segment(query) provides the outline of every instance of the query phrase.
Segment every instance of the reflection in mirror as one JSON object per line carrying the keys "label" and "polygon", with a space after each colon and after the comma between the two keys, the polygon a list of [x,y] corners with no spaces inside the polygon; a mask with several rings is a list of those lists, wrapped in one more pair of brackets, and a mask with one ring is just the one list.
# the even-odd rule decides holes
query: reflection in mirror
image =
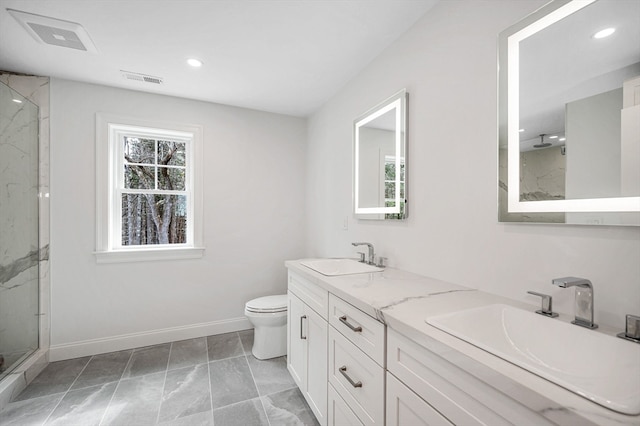
{"label": "reflection in mirror", "polygon": [[640,101],[640,2],[636,0],[556,0],[500,34],[500,87],[499,216],[501,221],[549,222],[583,224],[640,225]]}
{"label": "reflection in mirror", "polygon": [[407,217],[406,200],[406,110],[407,92],[403,90],[361,116],[354,123],[354,209],[357,217],[363,219],[403,219]]}

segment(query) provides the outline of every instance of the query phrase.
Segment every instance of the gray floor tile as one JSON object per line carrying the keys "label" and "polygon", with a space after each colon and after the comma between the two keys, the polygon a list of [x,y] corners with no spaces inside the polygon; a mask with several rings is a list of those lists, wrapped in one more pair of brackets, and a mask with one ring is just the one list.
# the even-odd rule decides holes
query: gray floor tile
{"label": "gray floor tile", "polygon": [[120,379],[125,368],[133,351],[127,350],[93,356],[72,387],[72,390],[103,384],[116,381]]}
{"label": "gray floor tile", "polygon": [[203,337],[194,339],[180,341],[172,343],[169,361],[169,370],[189,367],[208,362],[207,355],[207,339]]}
{"label": "gray floor tile", "polygon": [[252,352],[252,348],[254,340],[254,331],[255,330],[251,329],[250,330],[246,330],[238,332],[239,337],[240,337],[243,348],[246,355],[250,355]]}
{"label": "gray floor tile", "polygon": [[58,404],[62,400],[64,393],[57,394],[34,398],[22,401],[9,403],[0,413],[0,425],[7,426],[19,425],[22,426],[42,425]]}
{"label": "gray floor tile", "polygon": [[196,366],[175,370],[168,371],[166,377],[159,417],[159,421],[170,421],[195,414],[200,412],[211,411],[211,397],[209,385],[207,378],[208,364],[201,364]]}
{"label": "gray floor tile", "polygon": [[255,398],[250,400],[241,402],[213,410],[214,425],[233,426],[268,426],[270,425],[261,402],[259,398]]}
{"label": "gray floor tile", "polygon": [[53,426],[55,425],[66,426],[74,425],[91,426],[99,424],[116,388],[117,384],[114,382],[96,386],[67,392],[67,393],[51,415],[45,424]]}
{"label": "gray floor tile", "polygon": [[[172,421],[158,423],[159,426],[214,426],[213,415],[212,411],[207,411],[180,418]],[[218,424],[215,426],[226,426],[223,424]]]}
{"label": "gray floor tile", "polygon": [[261,397],[263,403],[269,420],[272,425],[290,425],[319,426],[319,424],[298,388],[292,389]]}
{"label": "gray floor tile", "polygon": [[119,383],[112,400],[103,418],[101,425],[120,425],[124,426],[133,425],[139,426],[154,425],[157,419],[160,407],[166,372],[160,372],[154,374],[123,380]]}
{"label": "gray floor tile", "polygon": [[[96,424],[102,419],[101,425],[143,426],[148,425],[199,426],[214,426],[253,425],[304,425],[317,425],[316,419],[286,369],[286,357],[262,361],[252,357],[253,329],[241,332],[189,340],[84,358],[52,363],[22,392],[17,401],[10,403],[0,414],[0,425],[42,426],[44,421],[67,426],[82,426]],[[206,362],[210,355],[214,360]]]}
{"label": "gray floor tile", "polygon": [[287,369],[286,362],[286,357],[281,357],[265,360],[259,360],[251,355],[247,355],[247,359],[253,375],[259,394],[262,396],[278,392],[296,387],[295,383]]}
{"label": "gray floor tile", "polygon": [[236,332],[229,333],[207,337],[208,353],[209,361],[219,360],[229,358],[236,357],[244,354],[244,352],[240,338]]}
{"label": "gray floor tile", "polygon": [[134,350],[134,351],[122,377],[127,378],[137,377],[166,370],[168,363],[170,349],[171,343],[164,344],[146,347]]}
{"label": "gray floor tile", "polygon": [[67,391],[85,367],[89,361],[91,357],[83,357],[74,359],[50,363],[18,396],[14,401],[19,401],[42,396],[54,394]]}
{"label": "gray floor tile", "polygon": [[210,362],[209,365],[211,384],[212,401],[214,409],[218,408],[257,397],[258,393],[245,357],[232,358]]}

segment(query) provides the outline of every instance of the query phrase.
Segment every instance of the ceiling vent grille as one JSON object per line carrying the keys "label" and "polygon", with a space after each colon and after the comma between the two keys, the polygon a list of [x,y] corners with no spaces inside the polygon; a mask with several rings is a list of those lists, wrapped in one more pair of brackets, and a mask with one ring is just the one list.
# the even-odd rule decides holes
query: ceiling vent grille
{"label": "ceiling vent grille", "polygon": [[153,76],[121,70],[123,77],[129,80],[133,80],[143,82],[157,84],[162,84],[164,80],[160,77]]}
{"label": "ceiling vent grille", "polygon": [[23,27],[35,40],[41,43],[83,51],[97,53],[97,50],[86,30],[79,24],[72,22],[24,12],[11,9],[6,9]]}

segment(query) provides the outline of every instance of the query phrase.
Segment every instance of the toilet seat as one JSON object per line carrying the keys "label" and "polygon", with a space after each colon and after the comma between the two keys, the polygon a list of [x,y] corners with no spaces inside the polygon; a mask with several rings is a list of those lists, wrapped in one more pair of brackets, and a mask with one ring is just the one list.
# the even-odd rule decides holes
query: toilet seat
{"label": "toilet seat", "polygon": [[267,296],[258,298],[248,301],[245,305],[246,311],[256,313],[272,313],[287,312],[287,295],[285,294],[283,295],[279,295]]}

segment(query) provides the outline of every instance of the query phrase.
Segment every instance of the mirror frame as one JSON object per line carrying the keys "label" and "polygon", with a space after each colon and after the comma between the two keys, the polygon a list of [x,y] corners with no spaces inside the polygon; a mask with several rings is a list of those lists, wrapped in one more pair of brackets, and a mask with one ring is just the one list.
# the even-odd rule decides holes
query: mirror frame
{"label": "mirror frame", "polygon": [[[399,220],[407,219],[407,176],[407,130],[408,126],[407,119],[408,94],[405,88],[398,92],[364,113],[355,120],[353,126],[353,202],[355,215],[362,219],[377,219],[384,220],[386,214],[398,214],[403,213]],[[395,205],[391,207],[359,207],[359,194],[360,190],[359,173],[360,128],[386,113],[395,110]],[[400,198],[401,166],[404,162],[404,175],[404,199]],[[401,204],[404,204],[404,211],[401,212]]]}
{"label": "mirror frame", "polygon": [[[520,201],[519,129],[519,42],[587,6],[597,0],[554,0],[501,33],[499,39],[499,133],[498,150],[506,143],[508,152],[507,165],[507,213],[593,212],[640,212],[640,197],[619,197],[584,199],[529,201]],[[513,104],[516,108],[509,108]]]}

